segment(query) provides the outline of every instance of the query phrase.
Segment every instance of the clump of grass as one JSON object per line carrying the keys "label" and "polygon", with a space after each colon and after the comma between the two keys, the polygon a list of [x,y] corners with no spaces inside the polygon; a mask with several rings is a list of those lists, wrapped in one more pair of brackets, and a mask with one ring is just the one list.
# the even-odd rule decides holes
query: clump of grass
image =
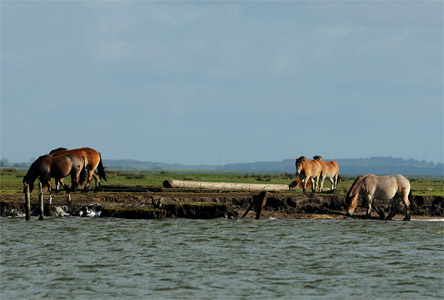
{"label": "clump of grass", "polygon": [[272,177],[269,175],[257,175],[256,178],[257,181],[264,181],[268,182],[272,180]]}
{"label": "clump of grass", "polygon": [[145,177],[145,175],[141,173],[130,173],[132,174],[128,174],[124,177],[126,177],[126,179],[144,179]]}

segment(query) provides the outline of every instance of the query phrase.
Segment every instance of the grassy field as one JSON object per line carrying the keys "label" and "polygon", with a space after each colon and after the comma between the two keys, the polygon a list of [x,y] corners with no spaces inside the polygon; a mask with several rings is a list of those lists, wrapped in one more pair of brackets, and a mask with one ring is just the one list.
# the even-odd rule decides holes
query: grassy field
{"label": "grassy field", "polygon": [[[143,171],[125,170],[127,171],[111,170],[107,170],[108,182],[102,184],[121,186],[140,186],[161,187],[164,180],[171,179],[216,182],[247,183],[276,184],[290,184],[297,177],[293,174],[286,173],[280,174],[256,174],[234,173],[206,173],[198,172],[194,173],[168,172],[158,172],[147,170]],[[24,170],[18,170],[11,168],[5,168],[0,170],[0,195],[5,194],[14,194],[22,192],[22,183],[23,177],[27,172]],[[444,196],[444,180],[440,179],[414,178],[410,177],[413,195],[436,196]],[[356,177],[348,177],[344,176],[343,180],[338,183],[338,192],[345,195]],[[329,188],[330,183],[327,179],[323,186]],[[64,182],[70,183],[69,177]],[[95,186],[93,181],[91,187]]]}

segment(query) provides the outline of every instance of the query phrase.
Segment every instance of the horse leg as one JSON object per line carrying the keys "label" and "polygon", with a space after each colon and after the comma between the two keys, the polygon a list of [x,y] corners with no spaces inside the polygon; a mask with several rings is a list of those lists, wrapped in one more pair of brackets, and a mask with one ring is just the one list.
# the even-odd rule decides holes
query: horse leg
{"label": "horse leg", "polygon": [[383,209],[378,208],[380,207],[375,206],[372,208],[376,211],[374,212],[377,212],[380,217],[380,220],[385,220],[385,215]]}
{"label": "horse leg", "polygon": [[69,187],[62,181],[59,181],[59,182],[64,190],[67,192],[69,191]]}
{"label": "horse leg", "polygon": [[302,179],[302,182],[303,192],[307,191],[306,190],[307,180],[310,180],[306,177],[305,179]]}
{"label": "horse leg", "polygon": [[319,174],[316,178],[313,178],[313,180],[315,183],[314,187],[314,191],[315,193],[317,189],[318,190],[320,191],[319,184],[319,176],[320,178]]}
{"label": "horse leg", "polygon": [[95,181],[95,188],[94,192],[98,192],[100,187],[101,187],[99,175],[95,173],[93,173],[93,174]]}
{"label": "horse leg", "polygon": [[410,202],[408,198],[408,192],[405,192],[404,190],[403,200],[404,206],[405,204],[406,213],[405,218],[402,220],[409,221],[411,219],[410,214]]}
{"label": "horse leg", "polygon": [[397,200],[398,200],[396,196],[392,199],[391,204],[391,210],[389,214],[387,215],[386,220],[392,220],[393,218],[396,214],[398,210]]}
{"label": "horse leg", "polygon": [[329,180],[331,184],[331,189],[333,192],[336,188],[335,184],[334,183],[334,179],[331,177],[329,177]]}
{"label": "horse leg", "polygon": [[366,217],[369,218],[371,217],[372,203],[373,198],[372,195],[367,195],[367,210]]}
{"label": "horse leg", "polygon": [[323,192],[324,190],[323,185],[324,187],[325,175],[321,175],[320,178],[320,185],[319,192]]}
{"label": "horse leg", "polygon": [[49,195],[47,200],[47,204],[50,205],[52,204],[52,194],[54,190],[52,188],[49,192]]}
{"label": "horse leg", "polygon": [[90,183],[92,182],[92,179],[94,175],[95,175],[93,170],[88,170],[88,177],[87,182],[84,187],[82,191],[82,192],[87,193],[89,190]]}
{"label": "horse leg", "polygon": [[80,173],[81,170],[75,170],[77,171],[72,171],[70,175],[71,175],[71,187],[70,191],[72,192],[76,192],[77,190],[79,181]]}
{"label": "horse leg", "polygon": [[317,185],[317,181],[315,181],[315,178],[310,178],[310,180],[312,184],[312,192],[315,193],[316,191]]}

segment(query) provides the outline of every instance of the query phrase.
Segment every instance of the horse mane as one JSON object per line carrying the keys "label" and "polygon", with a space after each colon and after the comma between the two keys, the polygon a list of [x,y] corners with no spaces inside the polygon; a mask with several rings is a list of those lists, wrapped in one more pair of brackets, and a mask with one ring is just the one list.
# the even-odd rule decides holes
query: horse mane
{"label": "horse mane", "polygon": [[53,154],[54,153],[60,151],[68,150],[69,149],[62,147],[60,147],[51,151],[50,152],[49,154]]}
{"label": "horse mane", "polygon": [[368,177],[368,176],[372,176],[374,174],[366,174],[368,175],[364,175],[357,177],[351,186],[351,187],[347,195],[347,198],[352,197],[353,197],[358,193],[364,179]]}
{"label": "horse mane", "polygon": [[296,162],[301,162],[306,160],[306,157],[304,156],[302,156],[298,158],[297,157]]}
{"label": "horse mane", "polygon": [[323,160],[322,156],[318,155],[312,157],[314,158],[312,159],[317,160]]}
{"label": "horse mane", "polygon": [[[25,178],[28,178],[32,175],[30,174],[36,171],[34,170],[38,170],[38,162],[39,164],[41,160],[50,155],[42,155],[33,162],[29,168],[27,174],[26,173]],[[36,177],[38,176],[37,174]]]}

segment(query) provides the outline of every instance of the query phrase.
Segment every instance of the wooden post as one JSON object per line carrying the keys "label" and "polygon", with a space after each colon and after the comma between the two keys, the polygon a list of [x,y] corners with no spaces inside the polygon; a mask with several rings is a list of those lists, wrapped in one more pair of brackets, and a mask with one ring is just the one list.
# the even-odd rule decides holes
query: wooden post
{"label": "wooden post", "polygon": [[38,193],[39,197],[39,220],[43,220],[44,218],[44,212],[43,195],[43,189],[42,184],[43,183],[39,182],[39,189]]}
{"label": "wooden post", "polygon": [[30,220],[30,198],[29,185],[26,183],[24,183],[25,202],[25,220]]}

